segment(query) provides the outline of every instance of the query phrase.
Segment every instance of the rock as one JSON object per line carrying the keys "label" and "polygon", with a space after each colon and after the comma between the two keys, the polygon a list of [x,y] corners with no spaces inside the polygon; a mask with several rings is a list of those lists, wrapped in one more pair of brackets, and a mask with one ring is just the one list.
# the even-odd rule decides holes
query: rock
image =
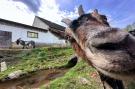
{"label": "rock", "polygon": [[7,65],[5,61],[3,62],[1,62],[1,72],[7,70]]}
{"label": "rock", "polygon": [[90,82],[90,81],[85,78],[80,77],[79,79],[80,83],[84,85],[88,84],[89,86]]}
{"label": "rock", "polygon": [[15,71],[9,74],[8,77],[8,78],[13,79],[17,78],[24,74],[22,71],[23,70],[19,70]]}

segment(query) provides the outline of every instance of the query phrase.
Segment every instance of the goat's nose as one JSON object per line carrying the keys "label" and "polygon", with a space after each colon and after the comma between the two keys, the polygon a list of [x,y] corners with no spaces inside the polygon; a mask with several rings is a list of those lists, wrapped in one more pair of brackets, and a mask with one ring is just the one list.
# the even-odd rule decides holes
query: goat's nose
{"label": "goat's nose", "polygon": [[99,36],[97,33],[97,36],[93,37],[90,42],[91,46],[97,49],[102,50],[117,50],[121,49],[124,43],[125,42],[128,35],[128,33],[121,31],[109,31],[105,32],[104,33],[102,32]]}

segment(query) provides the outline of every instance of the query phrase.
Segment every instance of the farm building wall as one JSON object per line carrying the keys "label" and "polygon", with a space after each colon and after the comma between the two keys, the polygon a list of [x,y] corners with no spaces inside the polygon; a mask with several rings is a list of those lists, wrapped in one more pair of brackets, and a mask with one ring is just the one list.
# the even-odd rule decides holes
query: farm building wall
{"label": "farm building wall", "polygon": [[[46,44],[65,44],[65,41],[64,40],[60,40],[48,31],[48,32],[37,31],[33,29],[25,27],[21,27],[17,25],[11,25],[7,23],[0,23],[0,30],[3,31],[7,31],[12,33],[12,42],[15,42],[18,38],[22,38],[22,40],[28,41],[33,40],[37,43]],[[28,31],[38,33],[38,38],[29,38],[27,35],[27,33]]]}
{"label": "farm building wall", "polygon": [[49,26],[39,19],[40,18],[35,17],[33,24],[34,27],[36,27],[44,29],[49,30]]}

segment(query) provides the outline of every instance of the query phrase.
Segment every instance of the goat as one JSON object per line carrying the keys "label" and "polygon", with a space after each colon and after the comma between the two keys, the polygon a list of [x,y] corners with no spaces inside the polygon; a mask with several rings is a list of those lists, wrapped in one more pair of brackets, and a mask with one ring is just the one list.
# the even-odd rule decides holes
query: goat
{"label": "goat", "polygon": [[[132,35],[125,31],[121,30],[117,28],[113,28],[109,26],[109,24],[105,15],[100,15],[97,10],[94,10],[94,12],[86,14],[84,12],[82,6],[80,6],[78,11],[80,16],[80,17],[72,21],[69,19],[64,19],[61,21],[65,23],[69,26],[64,30],[66,31],[65,33],[73,48],[80,58],[85,59],[91,66],[95,68],[102,74],[113,79],[120,80],[129,80],[127,79],[134,80],[135,78],[135,45],[135,39]],[[115,89],[123,89],[119,87],[120,88],[112,88]]]}
{"label": "goat", "polygon": [[33,41],[25,41],[20,39],[22,38],[20,38],[16,40],[16,44],[19,45],[20,43],[23,47],[23,49],[25,48],[29,48],[27,47],[31,45],[33,49],[34,47],[35,49],[35,42]]}

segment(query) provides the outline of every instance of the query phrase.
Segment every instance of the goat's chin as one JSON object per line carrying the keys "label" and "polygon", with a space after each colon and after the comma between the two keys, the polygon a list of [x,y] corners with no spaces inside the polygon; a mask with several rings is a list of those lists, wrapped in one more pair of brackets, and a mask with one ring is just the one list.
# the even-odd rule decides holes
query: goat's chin
{"label": "goat's chin", "polygon": [[89,61],[91,61],[92,65],[93,66],[99,71],[104,74],[111,77],[118,79],[130,79],[131,77],[132,76],[133,76],[132,79],[135,79],[135,61],[132,57],[131,59],[131,56],[124,51],[123,50],[111,51],[102,50],[101,52],[101,50],[96,52],[95,54],[90,52],[87,48],[88,53],[87,51],[86,53]]}
{"label": "goat's chin", "polygon": [[132,75],[128,74],[121,74],[107,71],[96,66],[94,66],[96,69],[105,75],[111,77],[115,79],[124,80],[131,80],[129,81],[135,80],[135,75],[133,73]]}

